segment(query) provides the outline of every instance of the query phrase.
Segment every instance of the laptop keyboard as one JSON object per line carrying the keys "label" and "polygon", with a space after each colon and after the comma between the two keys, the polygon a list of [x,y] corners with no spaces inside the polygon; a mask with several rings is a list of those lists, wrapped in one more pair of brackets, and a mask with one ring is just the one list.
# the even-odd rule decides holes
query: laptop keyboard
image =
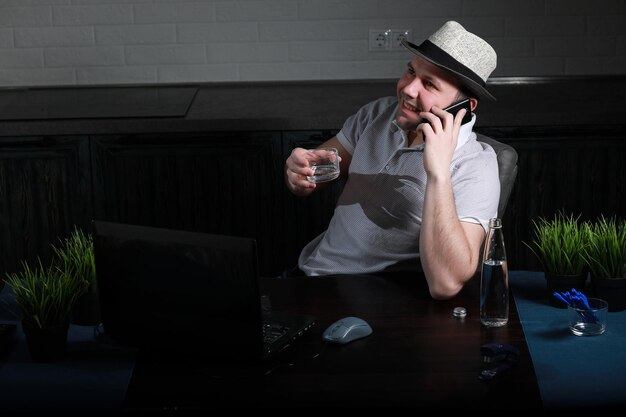
{"label": "laptop keyboard", "polygon": [[267,349],[270,345],[284,335],[289,331],[289,327],[274,323],[263,323],[263,337],[264,345]]}

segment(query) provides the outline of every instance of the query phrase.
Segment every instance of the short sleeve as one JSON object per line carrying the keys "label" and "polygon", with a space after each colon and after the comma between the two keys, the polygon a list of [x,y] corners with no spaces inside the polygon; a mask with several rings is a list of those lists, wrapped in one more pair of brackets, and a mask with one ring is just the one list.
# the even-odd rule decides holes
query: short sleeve
{"label": "short sleeve", "polygon": [[341,144],[351,156],[354,152],[354,149],[362,134],[373,121],[382,114],[387,114],[388,110],[391,106],[395,107],[397,103],[397,97],[383,97],[367,104],[362,107],[345,121],[342,129],[338,132],[337,137]]}

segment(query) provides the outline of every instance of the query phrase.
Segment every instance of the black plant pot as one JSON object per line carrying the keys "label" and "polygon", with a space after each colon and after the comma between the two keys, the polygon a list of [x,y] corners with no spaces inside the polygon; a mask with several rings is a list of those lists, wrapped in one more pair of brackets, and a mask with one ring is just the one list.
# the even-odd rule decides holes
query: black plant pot
{"label": "black plant pot", "polygon": [[69,326],[69,322],[62,325],[46,328],[42,328],[31,326],[29,324],[22,322],[22,326],[26,339],[28,349],[33,362],[55,362],[64,359],[67,351],[67,342]]}
{"label": "black plant pot", "polygon": [[555,292],[562,293],[573,289],[585,293],[586,289],[586,284],[588,273],[585,269],[581,274],[575,275],[561,275],[545,272],[545,276],[548,294],[549,304],[555,307],[561,308],[565,308],[568,306],[552,294]]}
{"label": "black plant pot", "polygon": [[611,279],[603,278],[599,278],[592,276],[591,281],[594,297],[603,299],[609,303],[608,311],[613,312],[626,310],[626,278],[615,278]]}

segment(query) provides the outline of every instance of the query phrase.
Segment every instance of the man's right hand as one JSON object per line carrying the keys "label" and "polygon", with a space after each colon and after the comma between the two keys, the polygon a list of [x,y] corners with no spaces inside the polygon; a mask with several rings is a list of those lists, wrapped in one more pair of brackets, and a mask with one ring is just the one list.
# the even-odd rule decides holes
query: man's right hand
{"label": "man's right hand", "polygon": [[287,159],[285,165],[285,181],[288,188],[293,194],[300,196],[306,196],[312,193],[316,189],[316,184],[308,180],[307,176],[313,175],[314,171],[310,167],[309,157],[307,159],[308,150],[301,148],[294,148],[290,155]]}

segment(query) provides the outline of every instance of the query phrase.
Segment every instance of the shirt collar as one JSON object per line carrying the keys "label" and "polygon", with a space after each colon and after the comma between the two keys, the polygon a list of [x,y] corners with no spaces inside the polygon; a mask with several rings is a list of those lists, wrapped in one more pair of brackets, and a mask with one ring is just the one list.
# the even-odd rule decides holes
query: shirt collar
{"label": "shirt collar", "polygon": [[461,126],[458,138],[457,146],[456,146],[455,150],[457,150],[466,143],[467,143],[471,136],[473,132],[473,127],[476,121],[477,117],[475,113],[472,113],[472,120],[467,123]]}

